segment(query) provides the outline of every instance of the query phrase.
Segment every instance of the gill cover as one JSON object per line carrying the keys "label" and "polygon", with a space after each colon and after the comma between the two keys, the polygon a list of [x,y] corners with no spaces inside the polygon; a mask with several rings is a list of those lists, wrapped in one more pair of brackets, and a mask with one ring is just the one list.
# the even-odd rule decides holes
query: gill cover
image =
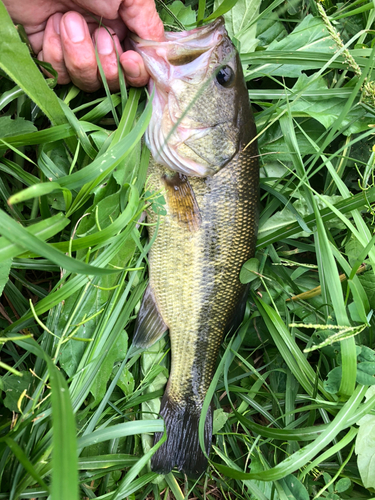
{"label": "gill cover", "polygon": [[146,135],[146,141],[155,161],[185,175],[202,177],[211,176],[226,165],[234,156],[241,146],[240,118],[239,94],[243,94],[244,83],[242,71],[236,71],[240,64],[238,55],[225,30],[223,18],[219,18],[211,24],[189,31],[177,33],[165,33],[165,42],[145,41],[132,34],[134,49],[142,55],[147,69],[151,76],[149,87],[150,93],[154,90],[153,113]]}

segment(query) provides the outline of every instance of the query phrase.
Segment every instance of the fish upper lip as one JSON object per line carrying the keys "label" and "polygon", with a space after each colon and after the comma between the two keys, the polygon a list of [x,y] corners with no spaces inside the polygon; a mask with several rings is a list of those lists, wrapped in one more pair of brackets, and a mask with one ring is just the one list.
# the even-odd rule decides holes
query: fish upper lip
{"label": "fish upper lip", "polygon": [[134,50],[138,52],[144,59],[146,68],[153,77],[153,67],[157,68],[165,64],[169,66],[177,67],[186,65],[183,59],[191,57],[193,61],[201,55],[212,51],[222,40],[227,34],[224,24],[224,18],[217,18],[214,22],[190,31],[178,32],[166,32],[164,41],[144,40],[134,33],[129,32],[129,40]]}
{"label": "fish upper lip", "polygon": [[207,36],[208,34],[217,30],[220,26],[224,27],[224,18],[221,16],[217,18],[217,19],[206,25],[198,27],[192,30],[179,32],[165,32],[165,41],[159,41],[143,39],[133,32],[129,31],[128,35],[132,42],[146,46],[152,47],[153,46],[165,43],[177,43],[181,40],[185,44],[190,40],[196,41]]}

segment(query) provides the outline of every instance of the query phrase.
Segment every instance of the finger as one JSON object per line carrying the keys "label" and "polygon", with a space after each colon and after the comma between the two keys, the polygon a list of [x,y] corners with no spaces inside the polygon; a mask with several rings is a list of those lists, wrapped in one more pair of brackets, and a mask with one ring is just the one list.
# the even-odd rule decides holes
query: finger
{"label": "finger", "polygon": [[77,87],[88,92],[93,92],[100,88],[100,82],[97,75],[97,66],[94,47],[87,24],[82,15],[76,12],[72,11],[63,15],[60,25],[60,32],[65,64],[71,79]]}
{"label": "finger", "polygon": [[97,29],[94,35],[94,43],[96,43],[99,59],[110,90],[115,91],[119,90],[119,75],[118,73],[119,69],[117,55],[120,57],[123,51],[119,39],[114,33],[108,32],[106,28],[102,27]]}
{"label": "finger", "polygon": [[103,19],[102,21],[102,25],[115,33],[121,42],[124,40],[126,35],[127,31],[126,27],[122,19],[119,18],[114,20]]}
{"label": "finger", "polygon": [[125,74],[126,82],[131,85],[138,87],[146,85],[149,79],[149,75],[146,70],[141,56],[137,53],[130,50],[123,53],[120,58],[120,62]]}
{"label": "finger", "polygon": [[157,12],[154,0],[123,0],[120,6],[119,13],[124,22],[128,28],[142,38],[151,40],[160,41],[164,39],[164,29],[163,24]]}
{"label": "finger", "polygon": [[63,16],[60,12],[53,15],[48,19],[45,30],[43,42],[43,50],[40,59],[51,64],[58,74],[57,82],[60,84],[68,84],[71,80],[64,62],[64,57],[60,35],[60,23]]}
{"label": "finger", "polygon": [[35,54],[38,54],[42,49],[43,45],[44,33],[44,28],[42,31],[32,34],[28,34],[28,38],[31,45]]}
{"label": "finger", "polygon": [[74,0],[74,3],[93,13],[101,18],[112,19],[116,19],[118,16],[118,11],[121,0]]}
{"label": "finger", "polygon": [[[104,27],[116,34],[121,43],[125,38],[127,31],[126,27],[121,19],[114,20],[102,19],[100,21],[99,27]],[[83,15],[88,25],[89,31],[93,38],[95,32],[98,28],[98,22],[87,15]]]}

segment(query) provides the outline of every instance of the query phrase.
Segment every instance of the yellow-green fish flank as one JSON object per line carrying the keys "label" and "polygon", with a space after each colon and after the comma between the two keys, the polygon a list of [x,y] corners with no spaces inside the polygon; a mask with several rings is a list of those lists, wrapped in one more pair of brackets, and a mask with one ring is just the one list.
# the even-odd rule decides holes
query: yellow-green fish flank
{"label": "yellow-green fish flank", "polygon": [[[156,238],[149,254],[149,283],[138,318],[134,340],[134,345],[145,346],[154,342],[168,329],[170,334],[172,358],[170,376],[162,402],[161,414],[165,421],[168,438],[152,458],[152,469],[163,474],[176,467],[192,477],[203,473],[208,463],[198,441],[198,425],[203,403],[215,370],[219,348],[225,333],[239,324],[242,319],[248,288],[239,281],[240,267],[254,254],[257,228],[258,196],[258,170],[256,132],[239,58],[225,31],[223,20],[219,19],[211,25],[188,32],[171,34],[171,39],[159,44],[139,41],[137,49],[144,56],[155,85],[157,118],[150,124],[147,140],[154,157],[149,168],[148,190],[163,192],[166,214],[160,217]],[[212,432],[212,414],[210,408],[205,423],[205,448],[209,454]],[[150,238],[155,232],[158,215],[150,209],[148,217]]]}

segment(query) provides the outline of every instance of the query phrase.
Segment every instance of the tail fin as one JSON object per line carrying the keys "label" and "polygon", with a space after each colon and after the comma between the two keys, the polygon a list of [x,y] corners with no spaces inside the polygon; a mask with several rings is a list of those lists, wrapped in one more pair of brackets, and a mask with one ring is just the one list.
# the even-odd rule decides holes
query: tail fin
{"label": "tail fin", "polygon": [[[201,407],[198,407],[195,402],[187,401],[177,402],[172,400],[166,391],[163,397],[160,412],[164,419],[167,433],[167,440],[157,451],[153,456],[151,462],[151,467],[153,471],[163,474],[169,473],[173,467],[183,471],[186,475],[193,478],[201,475],[207,469],[207,460],[200,446],[198,434],[198,429],[201,412]],[[211,447],[212,431],[212,410],[210,405],[207,413],[204,431],[204,437],[206,452],[208,456]],[[159,441],[163,433],[155,433],[155,442]]]}

